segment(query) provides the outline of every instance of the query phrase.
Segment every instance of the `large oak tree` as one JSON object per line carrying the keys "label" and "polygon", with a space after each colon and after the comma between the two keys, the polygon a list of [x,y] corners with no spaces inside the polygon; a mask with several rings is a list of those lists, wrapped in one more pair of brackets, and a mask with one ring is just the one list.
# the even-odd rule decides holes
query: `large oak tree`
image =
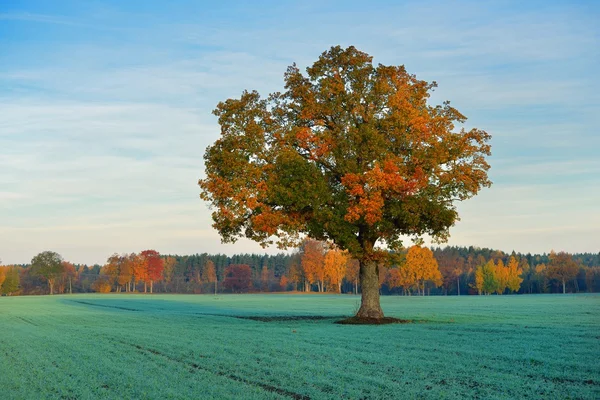
{"label": "large oak tree", "polygon": [[485,156],[490,155],[489,134],[479,129],[464,130],[456,127],[467,119],[448,102],[433,106],[427,103],[430,93],[437,85],[419,80],[402,66],[373,65],[371,56],[352,47],[344,49],[336,46],[325,52],[304,74],[293,64],[284,75],[285,90],[262,99],[256,91],[242,93],[240,99],[229,99],[218,104],[214,113],[219,119],[222,135],[205,153],[206,178],[199,181],[201,197],[212,204],[214,225],[225,242],[233,242],[240,237],[247,237],[266,246],[276,241],[281,248],[296,244],[303,234],[318,240],[329,240],[360,261],[361,305],[356,317],[377,320],[383,318],[379,297],[378,264],[383,256],[380,245],[398,249],[402,235],[417,237],[428,235],[444,240],[458,217],[454,202],[471,198],[483,187],[489,186]]}

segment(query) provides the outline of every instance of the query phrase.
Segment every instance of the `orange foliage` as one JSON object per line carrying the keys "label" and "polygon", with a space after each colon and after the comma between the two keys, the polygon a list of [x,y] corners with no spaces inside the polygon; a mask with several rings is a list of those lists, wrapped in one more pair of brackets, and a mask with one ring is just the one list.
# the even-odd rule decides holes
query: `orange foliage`
{"label": "orange foliage", "polygon": [[346,273],[346,268],[348,261],[348,256],[347,252],[336,249],[332,249],[326,252],[324,259],[325,278],[329,285],[333,286],[334,290],[339,293],[341,290],[342,281]]}
{"label": "orange foliage", "polygon": [[0,266],[0,289],[6,278],[6,274],[5,267]]}
{"label": "orange foliage", "polygon": [[407,268],[407,275],[413,279],[418,291],[422,290],[422,294],[424,294],[426,281],[431,281],[437,286],[442,285],[442,277],[437,262],[429,248],[415,245],[409,248],[406,257],[406,261],[405,268]]}
{"label": "orange foliage", "polygon": [[212,283],[216,282],[217,278],[216,274],[215,265],[213,261],[208,259],[203,269],[203,280],[206,282]]}
{"label": "orange foliage", "polygon": [[319,288],[319,292],[323,292],[323,284],[325,279],[324,258],[324,248],[322,243],[318,241],[310,239],[306,239],[303,243],[301,263],[304,274],[308,282],[311,284],[317,283]]}
{"label": "orange foliage", "polygon": [[98,293],[109,293],[111,290],[111,285],[109,281],[104,277],[100,276],[91,286],[92,290],[93,290]]}
{"label": "orange foliage", "polygon": [[288,278],[284,275],[282,275],[279,282],[279,287],[280,285],[281,289],[285,291],[287,288],[289,282]]}

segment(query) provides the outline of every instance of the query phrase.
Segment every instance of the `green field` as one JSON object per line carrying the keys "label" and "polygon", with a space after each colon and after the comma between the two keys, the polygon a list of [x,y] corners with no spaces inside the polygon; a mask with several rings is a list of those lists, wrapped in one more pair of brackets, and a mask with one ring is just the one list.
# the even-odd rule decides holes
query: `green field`
{"label": "green field", "polygon": [[360,302],[357,296],[310,295],[83,295],[0,298],[0,399],[173,398],[309,399],[448,398],[563,398],[600,399],[600,295],[467,296],[455,297],[384,297],[381,302],[388,316],[415,320],[410,324],[371,326],[353,326],[333,324],[338,318],[352,314]]}

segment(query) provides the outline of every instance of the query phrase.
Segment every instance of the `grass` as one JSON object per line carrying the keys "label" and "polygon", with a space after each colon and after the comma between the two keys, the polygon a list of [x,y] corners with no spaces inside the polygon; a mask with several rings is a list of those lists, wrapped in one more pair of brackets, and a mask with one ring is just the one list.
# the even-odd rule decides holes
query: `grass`
{"label": "grass", "polygon": [[287,399],[486,398],[545,398],[600,399],[600,295],[568,295],[425,297],[384,297],[381,302],[387,316],[410,320],[414,323],[372,326],[340,325],[335,322],[351,314],[359,298],[354,296],[304,295],[84,295],[0,298],[0,399],[53,399],[140,398],[175,399],[202,398]]}

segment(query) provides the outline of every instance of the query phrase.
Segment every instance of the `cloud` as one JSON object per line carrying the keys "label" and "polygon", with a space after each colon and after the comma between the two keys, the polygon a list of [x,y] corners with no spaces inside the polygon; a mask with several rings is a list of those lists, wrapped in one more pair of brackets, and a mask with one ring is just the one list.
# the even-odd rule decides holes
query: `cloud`
{"label": "cloud", "polygon": [[403,64],[420,78],[440,82],[432,101],[449,100],[470,118],[467,125],[487,129],[493,136],[492,178],[497,184],[459,207],[462,219],[452,231],[451,243],[527,251],[568,250],[597,250],[597,232],[598,164],[595,153],[599,143],[597,106],[600,90],[595,70],[599,56],[594,46],[600,30],[592,13],[575,5],[530,5],[432,2],[409,2],[371,7],[350,3],[341,9],[335,4],[312,2],[225,10],[208,8],[190,12],[176,6],[158,14],[149,4],[143,12],[120,5],[64,11],[64,15],[49,15],[34,9],[0,14],[1,20],[36,24],[41,42],[20,40],[18,28],[13,36],[1,38],[6,51],[0,54],[0,202],[3,208],[0,227],[0,255],[5,262],[26,262],[38,251],[53,248],[75,262],[101,262],[114,252],[135,251],[150,247],[171,253],[263,251],[249,241],[223,246],[211,226],[209,209],[199,200],[196,182],[203,174],[202,152],[219,137],[219,127],[210,112],[220,100],[238,96],[245,89],[257,89],[262,95],[282,89],[284,70],[294,61],[303,69],[332,44],[353,45],[375,56],[375,63]]}

